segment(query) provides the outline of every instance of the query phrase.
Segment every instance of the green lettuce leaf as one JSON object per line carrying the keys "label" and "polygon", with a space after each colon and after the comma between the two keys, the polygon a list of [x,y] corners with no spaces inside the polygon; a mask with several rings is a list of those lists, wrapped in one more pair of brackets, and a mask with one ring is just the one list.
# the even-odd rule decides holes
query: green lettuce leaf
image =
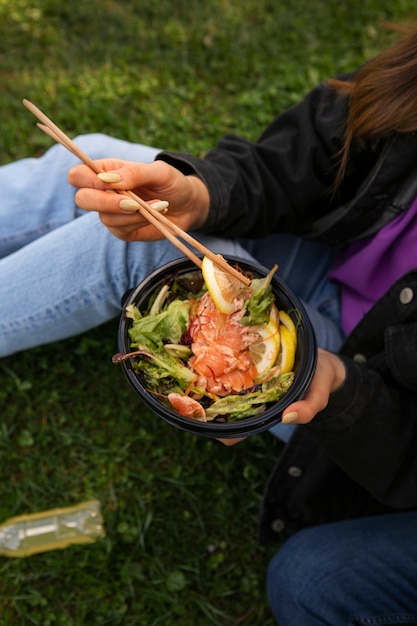
{"label": "green lettuce leaf", "polygon": [[272,277],[276,270],[276,266],[271,270],[266,277],[252,280],[250,285],[251,295],[245,302],[244,305],[245,313],[241,321],[245,326],[267,323],[270,315],[271,307],[275,300],[271,285]]}
{"label": "green lettuce leaf", "polygon": [[157,346],[165,341],[175,344],[179,342],[185,331],[188,327],[189,321],[190,304],[189,301],[175,300],[168,305],[166,309],[155,315],[150,315],[138,317],[133,310],[134,317],[132,326],[129,330],[129,334],[131,341],[131,347],[136,347],[143,344],[148,345],[153,349]]}
{"label": "green lettuce leaf", "polygon": [[294,373],[287,373],[285,374],[276,376],[269,381],[263,384],[260,390],[242,395],[231,395],[220,399],[216,401],[206,409],[206,415],[208,419],[212,419],[217,416],[222,415],[228,416],[232,420],[242,419],[256,415],[265,410],[265,405],[269,403],[278,401],[289,388],[294,380]]}
{"label": "green lettuce leaf", "polygon": [[145,378],[150,388],[161,392],[163,386],[170,390],[174,390],[176,384],[183,391],[197,379],[196,374],[191,371],[181,360],[173,356],[162,348],[157,352],[150,351],[144,346],[140,346],[140,353],[134,363],[134,369],[140,372],[141,376]]}

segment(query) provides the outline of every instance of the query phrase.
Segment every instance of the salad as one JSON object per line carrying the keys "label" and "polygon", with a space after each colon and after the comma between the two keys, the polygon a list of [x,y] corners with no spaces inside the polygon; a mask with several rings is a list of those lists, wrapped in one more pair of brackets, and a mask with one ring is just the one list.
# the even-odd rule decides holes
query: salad
{"label": "salad", "polygon": [[130,353],[118,353],[112,358],[115,364],[130,358],[135,373],[149,393],[154,394],[162,403],[186,417],[202,421],[231,422],[258,415],[271,403],[277,402],[293,383],[297,336],[295,324],[288,313],[277,308],[271,284],[276,266],[263,278],[252,278],[248,287],[221,269],[208,257],[203,257],[201,272],[197,269],[175,277],[161,287],[151,296],[145,310],[140,310],[134,303],[126,306],[125,315],[132,321],[129,329]]}

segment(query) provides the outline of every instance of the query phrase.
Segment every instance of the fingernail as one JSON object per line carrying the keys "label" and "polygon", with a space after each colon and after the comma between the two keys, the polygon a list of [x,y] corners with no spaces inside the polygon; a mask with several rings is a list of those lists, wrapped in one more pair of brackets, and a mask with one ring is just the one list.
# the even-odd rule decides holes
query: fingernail
{"label": "fingernail", "polygon": [[120,201],[119,206],[121,210],[132,212],[136,212],[140,209],[140,205],[136,202],[134,200],[128,199],[124,199]]}
{"label": "fingernail", "polygon": [[168,210],[169,203],[165,201],[158,201],[152,204],[151,203],[152,208],[162,213],[166,213]]}
{"label": "fingernail", "polygon": [[282,423],[285,424],[290,424],[296,422],[299,416],[297,412],[290,412],[288,413],[282,417]]}
{"label": "fingernail", "polygon": [[121,181],[121,179],[120,175],[116,172],[112,171],[107,171],[109,172],[104,172],[97,174],[98,178],[104,182],[107,183],[116,183]]}

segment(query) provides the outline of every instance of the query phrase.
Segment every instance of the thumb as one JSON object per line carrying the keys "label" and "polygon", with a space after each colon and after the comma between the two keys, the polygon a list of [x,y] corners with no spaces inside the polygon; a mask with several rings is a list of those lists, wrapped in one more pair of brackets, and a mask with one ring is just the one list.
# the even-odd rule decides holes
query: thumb
{"label": "thumb", "polygon": [[294,423],[304,424],[309,422],[321,411],[326,408],[329,401],[330,394],[338,389],[344,382],[346,375],[345,367],[342,362],[336,355],[319,348],[318,355],[317,368],[309,389],[304,399],[293,403],[287,407],[281,421],[285,424]]}
{"label": "thumb", "polygon": [[288,406],[283,415],[281,420],[283,424],[290,424],[292,423],[305,424],[311,421],[316,415],[319,412],[327,406],[329,394],[325,392],[323,388],[316,390],[313,383],[306,396],[303,400],[295,402]]}

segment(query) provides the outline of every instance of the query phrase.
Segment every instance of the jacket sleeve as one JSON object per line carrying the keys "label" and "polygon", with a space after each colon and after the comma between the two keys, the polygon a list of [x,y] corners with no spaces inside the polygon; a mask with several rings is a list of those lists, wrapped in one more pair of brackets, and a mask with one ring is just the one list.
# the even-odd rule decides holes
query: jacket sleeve
{"label": "jacket sleeve", "polygon": [[[386,359],[380,355],[370,361],[370,366],[357,363],[349,357],[341,356],[346,366],[347,377],[343,387],[332,395],[326,409],[317,415],[308,426],[322,447],[339,467],[383,504],[396,508],[410,508],[417,506],[417,415],[416,390],[399,385],[385,368],[374,367],[376,361]],[[407,341],[411,341],[410,332],[417,334],[417,330],[409,328]],[[404,341],[408,331],[402,330]]]}
{"label": "jacket sleeve", "polygon": [[[256,143],[233,135],[225,136],[202,160],[187,154],[161,152],[157,158],[165,160],[187,174],[195,173],[203,179],[208,188],[211,202],[209,216],[203,230],[221,236],[241,236],[262,237],[274,231],[308,233],[310,223],[339,204],[341,199],[332,196],[330,191],[338,165],[337,155],[340,149],[344,131],[347,108],[347,98],[336,94],[323,83],[313,90],[297,105],[278,116],[267,128]],[[364,158],[364,153],[360,146],[353,145],[351,159],[355,166],[348,168],[344,189],[356,189],[358,181],[351,178],[368,169],[359,167],[358,159]]]}

